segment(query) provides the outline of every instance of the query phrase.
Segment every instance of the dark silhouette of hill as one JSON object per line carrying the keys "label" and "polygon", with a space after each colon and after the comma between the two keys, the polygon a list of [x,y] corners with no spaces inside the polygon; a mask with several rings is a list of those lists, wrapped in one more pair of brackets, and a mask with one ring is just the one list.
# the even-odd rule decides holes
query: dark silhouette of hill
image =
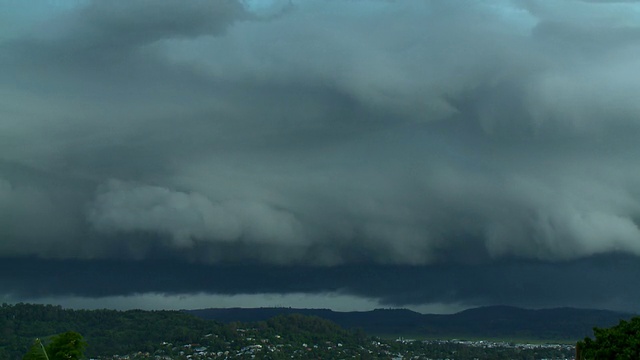
{"label": "dark silhouette of hill", "polygon": [[326,309],[262,308],[216,308],[185,311],[203,319],[211,319],[223,322],[246,322],[263,321],[282,314],[300,314],[320,317],[334,322],[345,328],[359,328],[370,334],[392,336],[418,336],[436,338],[483,338],[522,339],[556,341],[576,341],[592,334],[593,327],[609,327],[617,324],[619,320],[632,318],[633,314],[602,310],[563,308],[532,310],[506,306],[492,306],[472,309],[449,315],[423,314],[404,309],[380,309],[362,312],[338,312]]}
{"label": "dark silhouette of hill", "polygon": [[[46,344],[52,336],[72,330],[82,335],[88,344],[86,355],[90,358],[110,358],[115,354],[127,354],[139,352],[147,352],[153,354],[159,349],[170,358],[186,358],[175,355],[183,348],[164,345],[170,343],[175,345],[200,343],[204,341],[213,349],[236,351],[249,344],[244,330],[239,331],[237,324],[225,324],[215,321],[202,319],[190,314],[178,311],[154,311],[132,310],[125,311],[107,310],[80,310],[64,309],[59,306],[18,303],[20,304],[0,304],[0,360],[21,360],[38,337]],[[344,329],[327,319],[297,314],[272,316],[266,321],[239,324],[243,328],[252,329],[254,336],[267,337],[278,334],[278,338],[288,342],[323,344],[327,342],[340,343],[353,348],[360,348],[370,343],[370,339],[365,333]]]}

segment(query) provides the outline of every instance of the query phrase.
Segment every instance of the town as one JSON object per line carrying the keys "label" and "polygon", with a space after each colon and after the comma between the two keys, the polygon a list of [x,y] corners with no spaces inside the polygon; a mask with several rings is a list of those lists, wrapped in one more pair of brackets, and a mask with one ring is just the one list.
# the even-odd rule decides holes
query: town
{"label": "town", "polygon": [[165,360],[202,360],[225,359],[389,359],[397,360],[408,359],[450,360],[481,359],[526,359],[545,360],[574,359],[575,346],[570,344],[538,344],[480,340],[420,340],[399,338],[392,340],[376,338],[363,344],[344,344],[340,342],[325,341],[317,343],[288,341],[278,334],[266,334],[258,328],[237,328],[238,340],[227,341],[214,334],[206,334],[199,343],[179,344],[164,342],[153,352],[136,352],[129,354],[100,357],[94,360],[140,360],[144,359]]}

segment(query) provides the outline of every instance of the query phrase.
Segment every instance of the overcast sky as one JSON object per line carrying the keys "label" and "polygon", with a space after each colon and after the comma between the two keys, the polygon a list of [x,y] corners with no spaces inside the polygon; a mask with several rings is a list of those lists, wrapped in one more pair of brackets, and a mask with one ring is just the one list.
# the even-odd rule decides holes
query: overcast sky
{"label": "overcast sky", "polygon": [[474,306],[506,304],[533,308],[567,306],[602,308],[639,312],[640,292],[635,284],[640,273],[640,6],[636,1],[538,0],[138,0],[116,1],[66,0],[0,1],[0,300],[59,303],[71,307],[158,308],[253,306],[327,307],[344,310],[405,306],[425,312],[448,312]]}

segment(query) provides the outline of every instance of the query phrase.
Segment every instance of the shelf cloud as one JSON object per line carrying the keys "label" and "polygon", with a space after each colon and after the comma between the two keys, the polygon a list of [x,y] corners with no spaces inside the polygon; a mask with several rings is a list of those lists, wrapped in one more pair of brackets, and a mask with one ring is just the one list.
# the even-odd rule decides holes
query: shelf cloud
{"label": "shelf cloud", "polygon": [[[291,268],[339,283],[351,267],[421,269],[405,273],[415,280],[430,279],[440,266],[455,282],[476,271],[501,277],[502,264],[523,278],[541,269],[588,269],[593,260],[640,257],[640,146],[640,107],[635,97],[640,91],[640,10],[634,1],[324,1],[110,1],[44,1],[29,8],[13,1],[0,21],[0,254],[6,261],[119,262],[142,264],[170,259],[181,266]],[[520,301],[541,284],[502,297],[492,294],[487,299],[530,306],[574,304],[574,297]],[[410,296],[387,301],[394,304],[447,301],[485,303],[481,293],[456,292],[451,298]],[[338,290],[324,286],[289,289],[275,285],[266,292],[321,292]],[[401,289],[390,289],[385,293],[347,292],[386,301]],[[604,305],[626,309],[638,296],[621,293],[620,305]],[[175,291],[161,286],[139,292]],[[208,292],[205,285],[184,290]],[[489,290],[489,276],[480,280]],[[239,293],[256,293],[248,286]]]}

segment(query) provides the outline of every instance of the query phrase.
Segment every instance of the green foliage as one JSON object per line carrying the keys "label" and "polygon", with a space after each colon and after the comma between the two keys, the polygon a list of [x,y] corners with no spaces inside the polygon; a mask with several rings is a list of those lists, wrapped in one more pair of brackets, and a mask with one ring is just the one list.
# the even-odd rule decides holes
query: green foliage
{"label": "green foliage", "polygon": [[83,338],[78,332],[68,331],[54,337],[51,342],[46,348],[50,360],[80,360],[83,356],[84,350],[87,345]]}
{"label": "green foliage", "polygon": [[23,360],[47,360],[47,355],[45,354],[45,350],[43,345],[40,340],[41,339],[36,339],[25,355],[22,359]]}
{"label": "green foliage", "polygon": [[[318,317],[293,314],[278,316],[261,322],[222,324],[208,320],[203,320],[177,311],[160,311],[66,310],[53,306],[19,304],[0,306],[0,360],[44,360],[41,344],[32,342],[34,338],[42,338],[46,345],[50,360],[82,359],[83,339],[78,333],[64,332],[68,328],[82,333],[89,345],[85,357],[99,359],[113,359],[116,353],[134,360],[147,360],[153,358],[182,360],[214,358],[261,359],[387,359],[401,356],[405,358],[454,358],[460,360],[482,359],[511,360],[556,359],[570,358],[574,350],[567,347],[562,349],[544,348],[521,348],[505,346],[473,346],[450,342],[405,342],[387,341],[370,337],[363,332],[346,330],[332,322]],[[197,353],[205,350],[209,355]]]}
{"label": "green foliage", "polygon": [[640,317],[635,317],[628,321],[621,320],[619,324],[610,328],[594,328],[594,333],[595,341],[587,337],[582,341],[578,342],[577,347],[579,348],[580,360],[603,359],[616,359],[623,360],[640,359]]}
{"label": "green foliage", "polygon": [[279,334],[283,334],[287,339],[297,343],[313,343],[321,341],[328,341],[337,342],[339,338],[344,342],[358,342],[356,333],[345,330],[333,322],[318,317],[310,316],[306,316],[295,314],[278,316],[271,319],[266,322],[266,326]]}
{"label": "green foliage", "polygon": [[25,355],[21,360],[78,360],[83,358],[84,349],[85,349],[87,345],[83,338],[78,332],[68,331],[52,338],[50,343],[45,348],[40,339],[36,339]]}
{"label": "green foliage", "polygon": [[153,345],[165,341],[184,344],[195,342],[207,333],[218,333],[222,325],[216,322],[203,320],[178,311],[147,311],[135,310],[127,311],[105,310],[76,310],[64,309],[59,306],[27,304],[20,303],[13,305],[3,304],[0,308],[0,360],[20,360],[29,350],[34,338],[47,339],[50,335],[60,334],[71,328],[80,333],[90,345],[85,352],[89,358],[104,354],[125,354],[134,351],[150,351]]}

